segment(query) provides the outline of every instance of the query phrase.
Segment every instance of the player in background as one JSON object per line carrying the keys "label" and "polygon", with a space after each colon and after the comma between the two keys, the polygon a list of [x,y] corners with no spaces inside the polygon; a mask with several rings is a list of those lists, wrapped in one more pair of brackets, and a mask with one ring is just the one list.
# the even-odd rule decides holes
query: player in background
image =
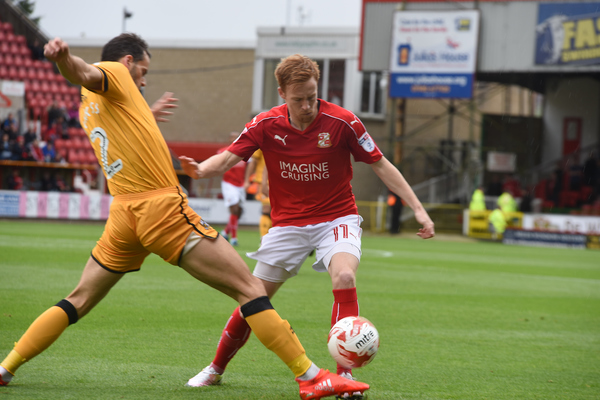
{"label": "player in background", "polygon": [[[245,128],[239,138],[225,151],[198,164],[192,159],[184,156],[180,157],[183,170],[193,178],[208,178],[220,174],[243,159],[249,159],[258,148],[263,152],[268,173],[269,193],[272,209],[273,228],[262,239],[260,249],[247,255],[257,261],[253,274],[261,279],[269,296],[273,296],[285,281],[295,275],[311,251],[316,249],[315,270],[330,273],[333,289],[333,303],[331,326],[344,317],[359,315],[356,287],[356,275],[361,254],[361,221],[350,183],[352,176],[351,155],[355,160],[370,164],[376,175],[414,211],[416,219],[422,226],[416,234],[424,239],[434,237],[434,225],[428,214],[400,172],[382,154],[359,119],[351,112],[317,97],[317,84],[320,73],[316,63],[303,55],[294,55],[283,59],[276,69],[275,74],[279,85],[278,92],[284,103],[256,116]],[[227,364],[236,352],[246,341],[250,330],[236,308],[226,325],[213,362],[187,383],[194,386],[203,386],[218,383]],[[351,371],[338,365],[338,373],[351,378]]]}
{"label": "player in background", "polygon": [[259,230],[261,238],[266,235],[272,226],[271,213],[271,207],[268,195],[264,193],[263,187],[269,183],[263,177],[266,171],[264,157],[262,151],[259,149],[253,154],[248,163],[248,167],[246,171],[245,186],[247,188],[252,185],[256,185],[255,199],[261,202],[262,206],[261,213],[261,217],[259,221]]}
{"label": "player in background", "polygon": [[[246,198],[245,180],[246,176],[246,162],[241,161],[224,173],[222,178],[221,185],[222,193],[224,202],[229,211],[230,215],[228,223],[225,228],[220,234],[234,246],[238,246],[237,232],[240,218],[243,212],[243,204]],[[230,144],[239,136],[239,132],[232,132],[229,134]],[[218,150],[217,154],[226,150],[228,146]]]}
{"label": "player in background", "polygon": [[[67,328],[91,311],[126,273],[139,270],[144,259],[151,253],[155,253],[171,264],[180,267],[197,279],[233,298],[239,303],[247,324],[252,328],[261,342],[280,357],[295,375],[303,399],[321,398],[343,392],[352,387],[369,388],[366,384],[359,384],[319,368],[308,359],[302,346],[287,321],[283,320],[272,307],[261,282],[250,273],[248,267],[234,249],[188,205],[187,197],[180,188],[167,145],[155,121],[163,117],[171,97],[164,95],[158,110],[153,113],[140,92],[150,65],[150,55],[146,42],[137,35],[125,33],[110,40],[103,48],[101,62],[93,65],[71,54],[68,44],[57,37],[46,44],[44,54],[47,59],[56,63],[62,75],[75,85],[82,85],[81,124],[90,139],[107,180],[110,192],[114,197],[104,232],[92,251],[76,289],[36,319],[0,365],[0,385],[8,385],[19,367],[49,347]],[[331,382],[331,386],[323,387],[323,380]]]}

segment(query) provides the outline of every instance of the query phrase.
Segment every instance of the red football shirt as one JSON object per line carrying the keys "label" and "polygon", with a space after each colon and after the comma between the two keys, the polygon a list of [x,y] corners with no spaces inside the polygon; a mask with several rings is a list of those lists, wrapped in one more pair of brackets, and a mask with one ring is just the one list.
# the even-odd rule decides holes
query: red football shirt
{"label": "red football shirt", "polygon": [[260,148],[263,152],[268,173],[270,191],[269,196],[272,208],[272,221],[274,226],[301,226],[330,221],[345,215],[358,214],[357,207],[350,182],[353,176],[350,155],[357,161],[371,164],[381,159],[382,154],[366,130],[363,124],[353,113],[334,104],[319,100],[320,104],[318,115],[306,130],[300,131],[291,125],[286,104],[274,108],[267,112],[257,115],[245,128],[241,135],[227,150],[247,160]]}
{"label": "red football shirt", "polygon": [[[244,186],[245,178],[246,161],[240,161],[226,172],[223,175],[222,180],[231,184],[235,186],[242,187]],[[217,154],[221,153],[226,150],[228,150],[228,147],[225,147],[218,150]]]}

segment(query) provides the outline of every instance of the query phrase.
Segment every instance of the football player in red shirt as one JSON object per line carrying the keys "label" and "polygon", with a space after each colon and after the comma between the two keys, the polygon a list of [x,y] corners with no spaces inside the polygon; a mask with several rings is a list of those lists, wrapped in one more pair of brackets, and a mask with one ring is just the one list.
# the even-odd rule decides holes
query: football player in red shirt
{"label": "football player in red shirt", "polygon": [[[245,186],[246,162],[242,160],[235,165],[223,174],[221,185],[221,189],[225,206],[229,208],[230,216],[229,221],[225,228],[220,234],[234,246],[238,246],[237,232],[239,220],[243,211],[243,205],[246,195]],[[232,143],[239,136],[239,132],[231,132],[229,136]],[[221,153],[228,149],[226,148],[219,149],[217,153]]]}
{"label": "football player in red shirt", "polygon": [[[273,228],[263,237],[260,248],[247,256],[257,260],[253,274],[261,279],[269,296],[273,296],[285,281],[296,274],[311,251],[316,250],[315,270],[329,273],[332,281],[334,302],[331,319],[332,325],[344,317],[359,315],[356,287],[356,275],[361,254],[361,221],[350,182],[352,178],[351,155],[355,160],[369,164],[377,176],[414,211],[416,219],[422,226],[416,234],[425,240],[434,236],[434,223],[400,172],[382,154],[359,119],[351,112],[317,97],[319,70],[317,64],[307,57],[297,54],[283,59],[274,72],[279,85],[278,92],[285,103],[259,115],[246,125],[241,135],[227,150],[199,164],[184,156],[180,157],[184,171],[194,179],[212,177],[221,174],[242,160],[248,160],[258,148],[262,150],[268,172]],[[218,384],[228,362],[248,339],[250,329],[236,308],[224,329],[213,363],[189,381],[188,386],[202,386]],[[338,374],[351,378],[351,371],[338,365]]]}

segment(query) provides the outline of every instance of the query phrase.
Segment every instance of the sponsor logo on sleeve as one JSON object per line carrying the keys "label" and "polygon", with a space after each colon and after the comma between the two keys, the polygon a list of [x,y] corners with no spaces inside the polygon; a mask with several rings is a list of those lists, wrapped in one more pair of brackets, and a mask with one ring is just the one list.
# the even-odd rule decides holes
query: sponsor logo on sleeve
{"label": "sponsor logo on sleeve", "polygon": [[366,151],[370,153],[371,152],[375,149],[375,143],[367,132],[365,132],[360,138],[358,142],[361,147]]}

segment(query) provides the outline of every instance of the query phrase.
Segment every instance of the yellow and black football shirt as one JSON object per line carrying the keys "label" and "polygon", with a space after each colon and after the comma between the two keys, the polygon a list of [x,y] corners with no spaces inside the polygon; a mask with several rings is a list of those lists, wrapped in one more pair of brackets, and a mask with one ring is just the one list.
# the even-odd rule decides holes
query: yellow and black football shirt
{"label": "yellow and black football shirt", "polygon": [[118,62],[101,62],[94,65],[102,72],[102,90],[94,92],[82,87],[82,102],[80,108],[80,121],[90,140],[108,183],[108,189],[113,196],[124,194],[138,193],[168,187],[178,186],[179,183],[172,164],[170,153],[149,106],[134,82],[127,67]]}

